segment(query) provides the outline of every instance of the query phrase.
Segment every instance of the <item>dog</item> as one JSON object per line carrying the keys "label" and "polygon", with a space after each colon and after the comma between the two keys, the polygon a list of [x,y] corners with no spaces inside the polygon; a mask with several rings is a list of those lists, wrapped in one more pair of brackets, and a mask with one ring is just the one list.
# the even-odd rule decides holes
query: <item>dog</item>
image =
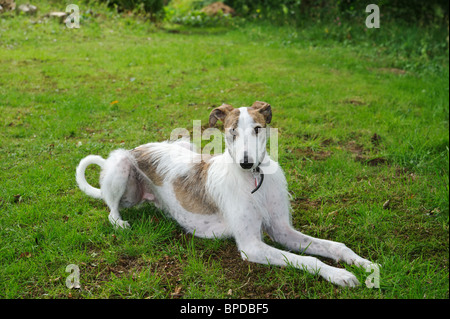
{"label": "dog", "polygon": [[[263,133],[272,118],[272,109],[269,103],[257,101],[250,107],[235,108],[227,103],[212,110],[209,117],[209,126],[214,128],[218,121],[222,121],[225,132],[225,151],[219,155],[208,157],[196,152],[190,143],[183,140],[149,143],[130,150],[119,149],[112,152],[106,160],[99,156],[90,155],[81,160],[76,171],[76,180],[81,190],[92,197],[104,200],[110,209],[109,220],[114,226],[124,228],[129,227],[128,222],[122,220],[119,209],[151,201],[178,222],[187,232],[203,238],[216,238],[233,237],[243,259],[252,262],[282,266],[290,265],[320,276],[336,285],[354,287],[360,284],[356,277],[345,269],[330,266],[311,256],[298,255],[297,252],[320,256],[367,268],[373,263],[359,256],[343,243],[310,237],[294,229],[291,222],[290,201],[286,179],[280,165],[270,158],[266,151],[267,135]],[[86,182],[85,169],[90,163],[101,166],[100,189],[93,187]],[[286,247],[288,251],[277,249],[265,243],[262,238],[263,230],[274,241]]]}

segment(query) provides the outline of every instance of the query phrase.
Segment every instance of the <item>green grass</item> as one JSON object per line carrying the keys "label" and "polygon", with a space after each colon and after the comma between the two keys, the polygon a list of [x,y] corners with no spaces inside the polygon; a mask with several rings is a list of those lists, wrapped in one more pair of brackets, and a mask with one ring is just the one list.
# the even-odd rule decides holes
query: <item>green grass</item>
{"label": "green grass", "polygon": [[[449,214],[448,59],[441,56],[403,55],[404,51],[330,38],[321,26],[300,29],[245,23],[237,27],[192,29],[170,25],[159,29],[146,22],[95,7],[100,16],[86,15],[77,31],[53,21],[35,23],[40,17],[0,17],[0,297],[8,298],[448,298]],[[107,220],[107,207],[100,201],[89,198],[77,188],[74,176],[76,164],[87,154],[106,155],[115,148],[132,148],[145,142],[166,140],[175,127],[192,128],[192,120],[200,118],[205,125],[211,108],[224,102],[237,106],[249,105],[256,100],[268,101],[273,107],[273,126],[279,129],[279,162],[286,172],[292,199],[293,225],[308,235],[344,242],[358,254],[382,264],[379,289],[336,287],[316,276],[294,269],[251,264],[241,260],[233,240],[205,240],[182,234],[182,229],[152,206],[128,209],[122,214],[132,225],[130,230],[115,231]],[[65,285],[68,264],[79,265],[81,289],[69,290]],[[89,182],[97,185],[98,169],[90,168],[87,173]],[[363,283],[368,274],[358,268],[349,267]],[[404,27],[404,39],[414,38],[414,31]],[[386,210],[382,206],[388,199],[391,203]],[[382,28],[375,32],[389,32]]]}

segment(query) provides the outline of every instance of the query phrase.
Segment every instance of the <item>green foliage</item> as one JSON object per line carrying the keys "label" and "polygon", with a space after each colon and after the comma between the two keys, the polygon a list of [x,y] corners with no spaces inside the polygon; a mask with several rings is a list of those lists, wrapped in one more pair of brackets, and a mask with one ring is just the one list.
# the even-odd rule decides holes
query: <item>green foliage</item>
{"label": "green foliage", "polygon": [[377,4],[384,19],[408,22],[411,24],[415,23],[426,24],[443,24],[448,21],[449,5],[448,1],[444,0],[433,0],[429,1],[415,0],[381,0],[368,2],[364,0],[340,0],[335,3],[337,8],[345,17],[353,17],[357,16],[359,12],[365,12],[366,6],[370,3]]}
{"label": "green foliage", "polygon": [[229,25],[233,23],[232,17],[228,15],[218,14],[214,16],[210,16],[203,12],[199,10],[193,10],[188,12],[184,14],[181,14],[172,8],[165,8],[166,20],[172,23],[193,27],[223,26]]}
{"label": "green foliage", "polygon": [[[362,0],[340,0],[336,1],[314,0],[226,0],[225,3],[231,6],[241,14],[245,16],[257,19],[266,19],[279,22],[300,24],[306,19],[312,19],[316,22],[332,20],[339,16],[345,19],[353,19],[365,13],[365,9],[369,2]],[[435,24],[444,24],[448,21],[449,5],[447,1],[443,0],[424,1],[418,0],[411,1],[405,0],[379,0],[370,2],[378,5],[383,18],[389,20],[401,20],[410,23]]]}
{"label": "green foliage", "polygon": [[365,2],[343,0],[335,2],[288,0],[257,1],[239,0],[230,0],[226,2],[237,11],[239,16],[235,17],[220,15],[212,17],[199,10],[210,1],[180,0],[173,0],[165,9],[167,22],[195,27],[210,26],[238,26],[243,24],[244,20],[251,21],[264,25],[271,24],[288,26],[292,30],[288,38],[284,40],[286,44],[313,45],[335,45],[359,47],[363,54],[370,54],[375,50],[377,55],[381,52],[392,57],[397,67],[410,70],[427,69],[432,73],[434,68],[442,68],[448,60],[449,47],[448,18],[448,3],[440,1],[419,3],[412,9],[400,0],[384,1],[379,1],[381,16],[381,29],[368,29],[365,24],[365,20],[368,14],[365,10]]}
{"label": "green foliage", "polygon": [[110,6],[116,7],[120,10],[127,10],[131,11],[136,10],[141,10],[152,15],[154,17],[158,17],[165,11],[163,11],[165,0],[102,0],[100,1],[105,2]]}
{"label": "green foliage", "polygon": [[301,12],[302,6],[302,0],[258,0],[254,1],[250,0],[228,0],[224,2],[229,5],[240,14],[252,19],[263,19],[273,21],[279,21],[290,22],[296,19]]}
{"label": "green foliage", "polygon": [[169,3],[169,5],[164,8],[165,14],[165,18],[167,22],[191,27],[200,27],[223,26],[230,26],[236,24],[236,19],[233,19],[230,15],[224,14],[220,11],[215,16],[211,16],[201,11],[201,9],[214,1],[208,0],[174,0]]}

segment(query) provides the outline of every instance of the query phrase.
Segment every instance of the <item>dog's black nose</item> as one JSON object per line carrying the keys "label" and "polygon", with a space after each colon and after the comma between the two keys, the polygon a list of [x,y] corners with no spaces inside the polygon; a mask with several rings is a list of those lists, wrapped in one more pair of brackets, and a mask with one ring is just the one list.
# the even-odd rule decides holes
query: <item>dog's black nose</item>
{"label": "dog's black nose", "polygon": [[240,166],[244,169],[248,169],[252,168],[254,163],[250,161],[249,162],[248,154],[246,151],[244,154],[244,158],[243,162],[240,162]]}
{"label": "dog's black nose", "polygon": [[249,169],[253,167],[253,163],[248,163],[249,162],[245,163],[240,163],[240,166],[244,169]]}

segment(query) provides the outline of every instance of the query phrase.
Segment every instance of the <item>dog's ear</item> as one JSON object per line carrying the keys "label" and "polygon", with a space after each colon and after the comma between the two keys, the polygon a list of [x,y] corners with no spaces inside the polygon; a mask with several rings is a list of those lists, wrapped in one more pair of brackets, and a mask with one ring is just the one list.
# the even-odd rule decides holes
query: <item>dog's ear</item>
{"label": "dog's ear", "polygon": [[264,116],[265,120],[265,121],[268,125],[270,123],[272,118],[272,114],[271,105],[265,102],[259,101],[255,101],[252,106],[252,108],[257,110]]}
{"label": "dog's ear", "polygon": [[218,107],[211,111],[209,118],[209,127],[214,127],[215,125],[218,120],[224,121],[224,120],[229,113],[234,110],[233,106],[227,104],[223,104],[219,107]]}

